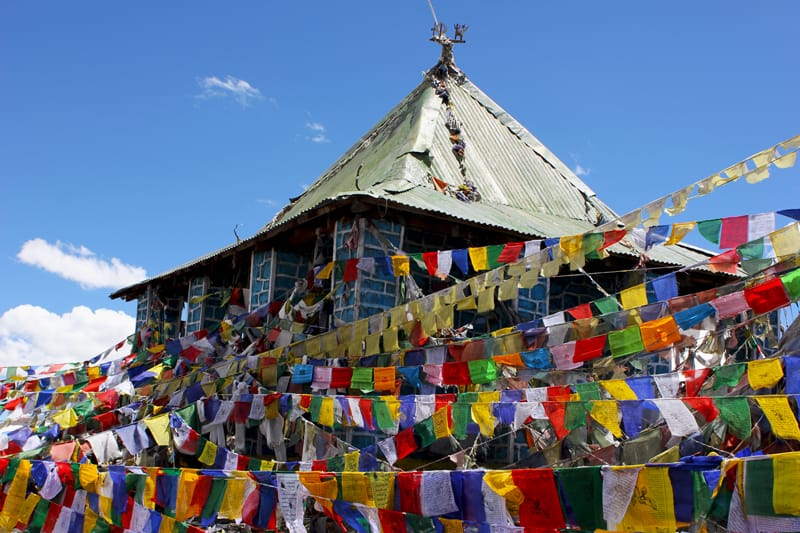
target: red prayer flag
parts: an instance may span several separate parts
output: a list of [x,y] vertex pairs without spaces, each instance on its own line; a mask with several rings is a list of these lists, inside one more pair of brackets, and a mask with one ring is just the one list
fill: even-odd
[[512,479],[514,483],[520,490],[524,496],[524,500],[519,507],[519,513],[520,525],[524,527],[526,531],[539,530],[560,530],[566,527],[561,505],[552,469],[512,469]]
[[567,310],[576,320],[581,319],[591,318],[593,315],[590,303],[586,303],[569,309]]
[[422,472],[397,472],[397,488],[399,493],[400,509],[404,512],[422,515],[421,501],[420,497],[422,476]]
[[331,374],[331,380],[329,388],[349,388],[351,383],[352,373],[352,367],[333,367]]
[[745,298],[750,308],[758,315],[769,312],[789,304],[790,303],[781,279],[777,277],[755,286],[744,289]]
[[715,405],[712,398],[708,397],[693,397],[689,398],[684,398],[683,400],[685,404],[701,413],[707,423],[712,421],[718,416],[719,411]]
[[406,532],[406,523],[405,516],[402,512],[379,508],[378,513],[381,529],[383,532]]
[[685,380],[685,397],[695,397],[709,376],[711,371],[708,367],[703,369],[687,370],[682,371],[682,374]]
[[343,277],[342,281],[346,283],[349,282],[356,281],[358,274],[357,263],[358,265],[358,258],[346,260],[344,270]]
[[414,435],[413,426],[411,426],[401,431],[395,436],[395,447],[398,460],[406,457],[418,449],[418,447]]
[[422,253],[422,257],[423,261],[426,266],[429,275],[434,276],[436,275],[438,268],[438,252],[426,252]]
[[455,362],[453,363],[444,363],[442,367],[442,373],[443,383],[446,385],[468,385],[472,383],[469,372],[469,367],[467,362]]
[[248,470],[249,457],[245,455],[238,455],[237,453],[237,470],[241,471],[245,471]]
[[549,420],[555,431],[558,439],[560,440],[564,438],[570,433],[564,426],[565,410],[565,402],[556,402],[548,401],[542,403]]
[[735,248],[709,258],[709,269],[715,272],[723,272],[731,274],[736,274],[738,271],[738,264],[741,259],[741,257]]
[[734,248],[747,241],[748,237],[749,217],[746,215],[742,216],[728,217],[722,219],[722,224],[719,244],[720,248]]
[[571,392],[570,386],[548,386],[547,389],[547,397],[548,401],[560,402],[569,401],[570,396]]
[[506,263],[510,263],[514,262],[518,259],[521,252],[524,246],[524,242],[513,242],[505,245],[505,246],[499,255],[497,259],[498,262]]
[[363,421],[366,429],[372,430],[374,431],[376,429],[373,418],[372,411],[372,400],[365,398],[361,398],[359,401],[359,407],[361,411]]
[[612,245],[618,242],[627,235],[627,231],[623,229],[615,230],[604,232],[604,240],[600,250],[603,250]]
[[573,361],[578,362],[586,361],[597,358],[601,356],[605,347],[606,341],[606,334],[576,341],[575,353],[573,357]]

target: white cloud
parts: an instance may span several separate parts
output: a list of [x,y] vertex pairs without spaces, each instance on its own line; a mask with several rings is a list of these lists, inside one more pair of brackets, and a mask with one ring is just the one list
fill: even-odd
[[[5,311],[0,317],[0,365],[35,365],[81,361],[89,359],[113,346],[134,332],[135,319],[123,312],[107,309],[92,310],[84,306],[76,306],[69,312],[59,315],[41,307],[25,304]],[[123,351],[130,348],[126,345],[119,353],[124,356]]]
[[[202,99],[231,97],[244,107],[249,106],[253,100],[263,100],[263,95],[259,89],[253,86],[247,81],[228,75],[223,79],[213,76],[206,77],[198,80],[198,84],[202,91],[197,97]],[[278,103],[271,97],[269,101],[275,105]]]
[[580,177],[588,176],[591,173],[591,169],[583,167],[582,165],[578,164],[577,163],[574,172],[575,174]]
[[65,279],[77,282],[85,289],[108,288],[115,289],[141,281],[146,278],[147,274],[144,268],[123,263],[119,258],[112,258],[108,260],[99,258],[90,250],[84,246],[76,246],[58,241],[54,245],[40,238],[25,241],[16,257],[22,262],[34,266],[55,274]]
[[318,122],[307,122],[305,127],[314,133],[310,136],[305,137],[312,142],[317,143],[327,143],[331,141],[326,135],[326,127],[322,124]]

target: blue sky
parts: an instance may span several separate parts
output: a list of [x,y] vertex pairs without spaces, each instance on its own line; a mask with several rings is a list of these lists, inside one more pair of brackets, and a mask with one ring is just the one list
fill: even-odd
[[[253,234],[421,81],[420,73],[437,62],[438,47],[428,41],[433,19],[426,0],[378,2],[342,2],[2,2],[0,8],[0,134],[0,233],[0,365],[91,357],[132,331],[134,304],[108,300],[114,288],[170,268],[232,242],[236,224],[242,237]],[[433,3],[440,21],[468,24],[467,43],[456,48],[456,61],[470,79],[519,120],[619,212],[626,212],[718,171],[762,149],[799,133],[797,38],[800,33],[800,5],[796,2],[499,2],[439,0]],[[689,205],[688,211],[667,223],[800,207],[799,169],[774,170],[770,179],[755,186],[737,182]]]

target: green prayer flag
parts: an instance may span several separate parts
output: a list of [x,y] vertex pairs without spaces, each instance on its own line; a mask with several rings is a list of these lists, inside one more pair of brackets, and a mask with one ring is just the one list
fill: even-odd
[[602,479],[600,466],[590,466],[573,468],[556,469],[555,474],[559,481],[559,485],[563,490],[562,495],[567,501],[579,526],[585,530],[606,529],[606,523],[603,518],[602,503]]
[[[92,533],[111,533],[111,527],[108,521],[103,518],[99,516],[98,517],[92,530]],[[176,528],[173,532],[177,531]]]
[[344,470],[344,456],[335,456],[327,459],[326,464],[326,469],[331,472],[340,472]]
[[773,463],[771,458],[762,459],[747,461],[744,464],[744,500],[747,506],[747,514],[752,515],[756,515],[775,516],[773,505],[773,493],[772,489],[774,482]]
[[582,246],[582,250],[586,257],[592,259],[599,258],[598,251],[603,244],[605,237],[603,233],[589,233],[583,235]]
[[489,270],[494,269],[500,267],[505,263],[498,262],[498,258],[501,253],[505,247],[505,245],[488,245],[487,248],[487,259]]
[[456,439],[461,440],[467,437],[467,433],[466,432],[468,423],[471,419],[471,404],[458,401],[452,405],[452,413],[454,426],[453,433]]
[[716,397],[712,400],[719,411],[719,416],[727,425],[730,432],[739,439],[746,439],[750,434],[752,429],[750,407],[746,397]]
[[746,369],[746,363],[736,363],[713,368],[714,378],[713,390],[717,390],[723,386],[733,387],[737,385]]
[[385,432],[394,429],[395,425],[388,407],[385,401],[377,399],[372,401],[373,412],[373,416],[379,429]]
[[373,369],[368,367],[354,367],[351,379],[351,387],[355,389],[359,389],[363,391],[369,391],[373,389]]
[[4,475],[0,483],[4,484],[8,483],[13,480],[16,474],[20,461],[19,457],[15,457],[10,459]]
[[39,533],[44,525],[51,503],[48,499],[41,498],[34,509],[33,515],[25,531],[32,533]]
[[320,422],[319,421],[321,408],[323,397],[319,395],[313,395],[311,398],[309,411],[310,411],[311,420],[316,423]]
[[492,359],[479,359],[468,361],[469,372],[471,381],[475,384],[484,384],[497,380],[497,370],[496,365]]
[[693,516],[695,520],[697,520],[709,512],[711,505],[711,492],[707,484],[701,471],[692,471],[694,503]]
[[252,457],[248,459],[247,468],[248,471],[261,471],[261,461],[260,459]]
[[744,260],[740,262],[741,266],[744,271],[751,275],[755,274],[767,268],[772,265],[774,259],[768,258],[764,259],[758,259]]
[[611,296],[599,300],[595,300],[593,303],[597,308],[600,314],[605,314],[617,312],[620,308],[619,303],[615,297]]
[[791,301],[797,301],[800,297],[800,268],[780,277],[788,296]]
[[764,254],[764,237],[748,242],[741,245],[737,246],[737,250],[741,257],[746,260],[757,259],[762,259]]
[[87,400],[73,405],[72,408],[76,414],[79,419],[85,418],[90,415],[94,412],[94,406],[92,400]]
[[564,427],[570,431],[584,426],[586,422],[586,412],[591,409],[590,402],[581,402],[583,401],[574,402],[570,401],[565,403],[565,408]]
[[637,324],[620,330],[614,331],[608,333],[607,340],[612,356],[616,358],[633,354],[644,351],[644,347],[639,327]]
[[436,533],[437,531],[432,518],[413,514],[411,513],[405,513],[407,524],[407,530],[417,533]]
[[433,421],[432,417],[426,419],[423,421],[414,425],[413,429],[415,436],[419,437],[420,441],[420,448],[424,448],[431,445],[437,440],[435,436]]
[[586,401],[601,400],[601,390],[599,382],[588,382],[586,383],[580,383],[574,385],[579,396],[582,401]]
[[188,531],[188,527],[187,523],[175,521],[174,526],[173,533],[187,533]]
[[697,221],[697,229],[703,237],[715,245],[719,245],[720,239],[720,234],[722,223],[722,219],[713,219],[709,220]]
[[197,408],[195,403],[192,403],[187,406],[183,408],[176,411],[176,413],[185,423],[191,427],[196,431],[200,432],[201,426],[199,416],[197,412]]

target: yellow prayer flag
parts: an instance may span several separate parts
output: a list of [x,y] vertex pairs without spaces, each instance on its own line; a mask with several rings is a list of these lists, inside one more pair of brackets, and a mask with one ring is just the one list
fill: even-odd
[[450,418],[448,412],[449,411],[448,407],[444,407],[435,411],[432,418],[433,418],[434,434],[437,439],[450,435],[452,432],[450,425]]
[[[93,533],[98,518],[99,518],[97,514],[88,506],[85,507],[84,524],[83,533]],[[162,519],[162,522],[159,531],[161,533],[164,531],[164,524],[165,520]],[[172,529],[168,529],[168,533],[172,533]],[[163,518],[167,518],[165,515]]]
[[355,450],[355,451],[344,454],[344,472],[358,472],[359,470],[360,450]]
[[773,480],[772,493],[773,507],[776,514],[796,516],[800,514],[800,454],[796,453],[780,453],[772,455],[773,467]]
[[638,399],[635,393],[625,381],[621,379],[615,379],[611,380],[606,380],[600,381],[601,384],[615,400],[636,400]]
[[390,317],[390,322],[392,326],[398,326],[406,322],[408,318],[405,304],[392,308],[389,313]]
[[598,423],[607,429],[617,438],[621,438],[623,434],[622,430],[619,424],[619,412],[618,405],[616,400],[597,400],[592,403],[590,414]]
[[463,298],[456,303],[456,309],[460,311],[467,310],[473,310],[477,309],[477,305],[473,296],[468,296]]
[[436,315],[432,313],[425,313],[420,321],[422,330],[425,335],[431,335],[437,331],[436,320]]
[[443,533],[463,533],[463,520],[453,519],[437,518],[442,526]]
[[774,147],[763,150],[750,158],[756,168],[767,166],[771,162],[775,159],[776,152]]
[[672,194],[671,197],[672,206],[665,209],[666,213],[671,216],[674,216],[684,211],[690,194],[694,188],[694,184],[685,188]]
[[750,361],[747,364],[748,381],[752,389],[770,388],[775,386],[784,375],[780,357],[767,359]]
[[766,179],[770,176],[769,168],[765,165],[764,167],[758,168],[746,174],[745,177],[746,182],[750,184],[755,184],[760,182]]
[[525,496],[518,487],[514,484],[511,471],[505,470],[491,470],[484,473],[483,481],[496,493],[508,501],[518,506],[524,501]]
[[492,404],[476,402],[471,405],[471,413],[472,419],[479,427],[481,434],[486,437],[492,437],[494,433],[494,429],[496,424],[496,419],[492,412]]
[[576,259],[580,255],[582,255],[583,234],[580,235],[566,236],[560,238],[559,245],[562,252],[567,258],[571,262]]
[[262,471],[273,471],[275,466],[275,461],[273,460],[261,460],[260,465],[261,472]]
[[332,273],[334,268],[334,262],[329,262],[317,273],[316,278],[319,279],[326,279],[324,280],[330,279]]
[[85,463],[80,465],[78,475],[79,481],[81,488],[90,492],[97,492],[96,483],[99,477],[99,473],[97,465],[90,463]]
[[369,319],[363,319],[356,321],[353,325],[353,339],[357,340],[361,340],[369,334],[368,327],[369,329]]
[[368,335],[365,339],[365,355],[375,355],[380,353],[380,346],[381,332]]
[[797,152],[795,151],[787,154],[779,158],[774,160],[773,162],[777,168],[785,169],[793,167],[796,161],[797,156]]
[[779,257],[797,254],[800,249],[800,230],[798,230],[798,223],[795,222],[785,227],[775,231],[769,234],[775,253]]
[[69,408],[61,411],[53,415],[52,418],[53,422],[58,424],[62,429],[66,429],[71,428],[77,425],[79,421],[76,414],[73,409]]
[[234,476],[228,479],[227,484],[220,508],[218,512],[219,516],[233,520],[241,519],[242,513],[242,505],[244,500],[245,486],[247,480],[243,477]]
[[408,308],[409,312],[414,319],[419,319],[423,316],[425,312],[421,300],[415,300],[408,303]]
[[398,339],[398,326],[393,326],[384,330],[382,334],[383,338],[383,352],[392,352],[400,350]]
[[555,260],[544,263],[541,268],[541,276],[548,278],[558,275],[559,269],[560,271],[561,262],[559,259],[555,259]]
[[368,491],[369,496],[376,508],[383,509],[393,509],[395,498],[395,484],[396,472],[371,472],[366,474],[370,485]]
[[478,294],[477,311],[479,313],[485,313],[493,311],[495,307],[495,298],[494,300],[495,287],[491,286],[486,288]]
[[527,271],[520,276],[519,283],[519,287],[525,289],[529,289],[533,287],[538,282],[539,278],[539,268],[535,268]]
[[34,509],[41,499],[41,498],[37,493],[31,492],[27,497],[22,507],[19,511],[18,517],[18,521],[24,524],[28,524]]
[[644,283],[621,290],[620,297],[623,309],[631,309],[647,305],[647,297],[645,285]]
[[345,501],[367,505],[369,504],[369,500],[367,488],[367,479],[363,472],[346,471],[341,473],[342,491],[342,499]]
[[471,264],[476,272],[486,270],[489,268],[488,261],[488,251],[487,247],[469,247],[468,252]]
[[394,274],[395,277],[406,275],[410,275],[410,262],[408,256],[398,255],[393,255],[391,257]]
[[199,462],[206,465],[213,465],[215,461],[218,447],[215,443],[210,440],[206,440],[205,444],[198,458]]
[[800,428],[788,402],[787,396],[757,396],[756,400],[759,406],[770,423],[773,433],[780,438],[787,439],[800,440]]
[[330,396],[323,396],[320,407],[318,423],[323,426],[333,427],[334,423],[334,397]]
[[635,531],[643,533],[660,533],[664,531],[676,531],[676,520],[674,512],[674,503],[672,487],[668,467],[649,467],[640,469],[633,495],[630,500],[626,514],[618,527],[619,531]]
[[337,333],[335,330],[322,334],[320,338],[322,352],[328,353],[334,351],[337,347],[339,343]]
[[16,518],[24,504],[26,496],[28,482],[32,466],[29,460],[21,460],[17,468],[16,472],[7,489],[5,500],[3,506],[2,513]]
[[445,329],[452,328],[454,323],[454,317],[453,319],[454,311],[454,305],[444,305],[439,309],[435,312],[436,318],[437,329]]
[[687,234],[693,230],[696,225],[696,222],[686,222],[682,223],[677,223],[672,225],[671,233],[668,239],[665,243],[665,245],[672,245],[676,244],[682,240]]
[[319,336],[315,336],[310,338],[306,340],[305,346],[306,350],[306,355],[311,356],[315,356],[321,354],[321,340]]
[[518,289],[519,277],[511,277],[500,284],[498,291],[498,300],[505,301],[517,299],[518,295]]
[[175,519],[182,522],[195,515],[200,513],[201,509],[195,513],[193,508],[197,507],[192,505],[193,496],[199,477],[197,470],[187,469],[182,469],[179,477],[176,501]]
[[[176,520],[168,515],[162,514],[162,519],[161,524],[159,529],[159,533],[174,533]],[[93,528],[88,531],[93,531]],[[83,530],[86,533],[86,529]],[[239,504],[241,507],[241,502]]]
[[169,414],[165,413],[154,417],[144,419],[144,422],[156,443],[160,446],[168,446],[170,443],[169,418]]

